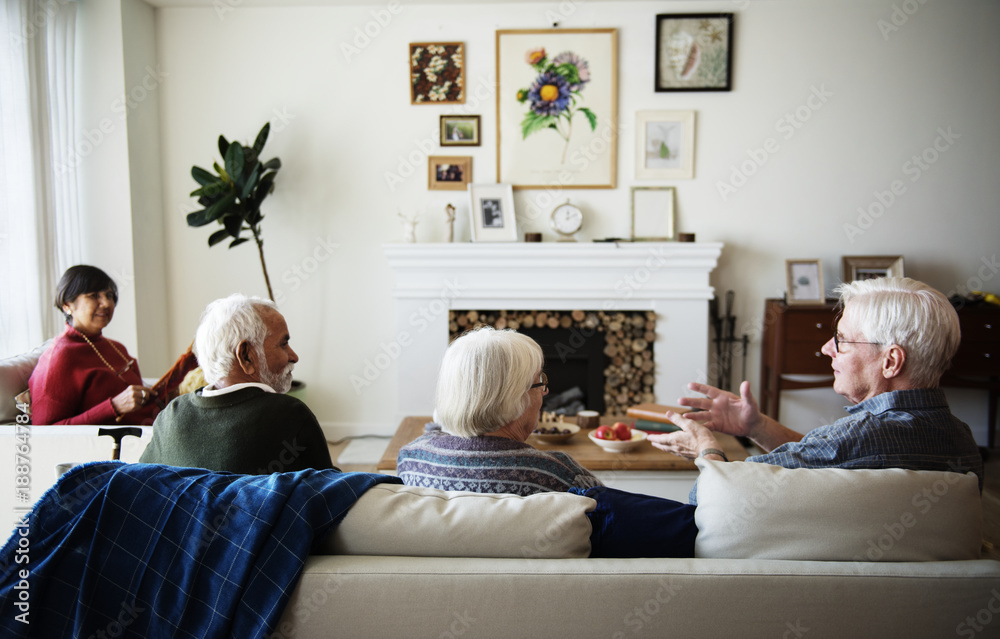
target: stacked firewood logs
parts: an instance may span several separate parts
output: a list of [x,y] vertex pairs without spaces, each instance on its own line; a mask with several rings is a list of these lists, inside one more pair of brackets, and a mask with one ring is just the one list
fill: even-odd
[[450,341],[465,331],[481,325],[489,325],[499,329],[508,328],[513,329],[538,327],[576,329],[586,338],[599,331],[605,338],[604,354],[608,357],[605,370],[605,415],[623,415],[628,407],[639,403],[656,401],[654,392],[655,370],[653,355],[656,315],[653,311],[496,311],[460,310],[449,312]]

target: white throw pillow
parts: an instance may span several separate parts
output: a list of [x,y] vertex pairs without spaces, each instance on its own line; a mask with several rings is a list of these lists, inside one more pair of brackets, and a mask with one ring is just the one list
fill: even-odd
[[710,461],[698,458],[697,508],[695,518],[699,530],[695,547],[696,557],[850,561],[934,561],[978,559],[982,541],[982,509],[977,476],[947,472],[894,469],[790,469],[763,463]]
[[586,514],[596,507],[596,500],[568,493],[552,492],[526,496],[454,492],[394,484],[378,484],[367,491],[349,511],[342,522],[324,542],[320,552],[324,554],[513,558],[587,558],[590,552],[591,524]]

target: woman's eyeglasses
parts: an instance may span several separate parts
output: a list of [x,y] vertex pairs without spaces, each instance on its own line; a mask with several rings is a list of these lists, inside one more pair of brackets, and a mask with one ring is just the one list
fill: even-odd
[[544,372],[540,374],[540,382],[533,384],[529,387],[529,390],[540,387],[544,387],[545,390],[548,390],[548,380],[546,375]]

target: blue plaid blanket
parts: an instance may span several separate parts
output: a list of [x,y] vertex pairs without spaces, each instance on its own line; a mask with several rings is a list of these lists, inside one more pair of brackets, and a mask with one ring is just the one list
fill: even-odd
[[346,512],[369,487],[385,481],[399,483],[397,478],[383,475],[314,470],[258,476],[240,475],[158,465],[97,462],[74,468],[49,490],[22,520],[0,553],[0,637],[133,637],[150,638],[265,637],[276,626],[310,551],[341,521]]

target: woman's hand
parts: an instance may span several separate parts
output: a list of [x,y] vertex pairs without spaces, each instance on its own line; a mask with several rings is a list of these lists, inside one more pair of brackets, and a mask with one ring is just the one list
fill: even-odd
[[112,404],[117,415],[119,416],[139,410],[147,403],[154,398],[154,394],[151,388],[139,385],[131,385],[116,396],[111,399]]
[[678,404],[698,409],[698,411],[685,413],[684,417],[701,423],[704,427],[714,431],[741,437],[751,437],[762,421],[757,402],[751,394],[749,381],[743,381],[740,386],[740,396],[705,384],[693,383],[688,384],[689,389],[708,396],[704,398],[694,397],[683,397],[678,400]]
[[666,415],[671,422],[678,426],[681,430],[668,433],[648,433],[647,439],[657,448],[691,460],[697,457],[701,451],[710,448],[721,448],[713,433],[700,423],[669,410]]

